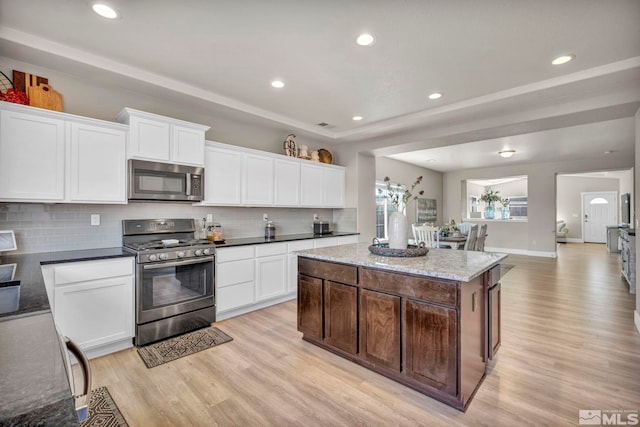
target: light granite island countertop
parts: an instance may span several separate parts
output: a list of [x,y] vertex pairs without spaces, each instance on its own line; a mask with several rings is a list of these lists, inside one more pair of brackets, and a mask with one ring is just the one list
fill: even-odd
[[487,365],[500,346],[500,262],[507,258],[506,254],[431,248],[425,257],[390,257],[371,254],[366,243],[358,243],[298,251],[298,302],[297,329],[303,334],[302,339],[394,380],[462,411],[466,410],[487,373]]
[[297,251],[297,255],[322,260],[370,267],[383,270],[428,276],[465,282],[469,282],[500,262],[507,258],[507,254],[487,252],[483,252],[443,249],[430,249],[426,256],[414,257],[391,257],[375,255],[370,252],[368,243],[357,243],[309,250]]

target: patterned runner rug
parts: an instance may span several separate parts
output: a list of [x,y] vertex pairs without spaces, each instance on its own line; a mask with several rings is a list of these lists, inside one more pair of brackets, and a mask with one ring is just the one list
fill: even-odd
[[106,387],[102,387],[92,390],[91,394],[89,408],[89,415],[87,419],[81,423],[81,427],[128,427],[128,425]]
[[231,337],[215,327],[209,327],[172,338],[142,347],[137,348],[138,353],[148,368],[154,367],[203,350],[231,341]]

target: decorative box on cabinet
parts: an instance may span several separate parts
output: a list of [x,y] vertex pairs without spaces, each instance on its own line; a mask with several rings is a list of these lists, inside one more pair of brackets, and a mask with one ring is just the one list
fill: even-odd
[[91,119],[53,111],[0,102],[0,200],[14,201],[89,203],[126,203],[126,179],[125,160],[127,127],[121,124]]
[[96,357],[126,348],[131,347],[134,334],[134,257],[47,265],[42,267],[43,274],[55,322],[62,333],[77,343],[90,358]]
[[204,166],[204,153],[205,133],[209,127],[176,119],[128,108],[124,108],[117,117],[118,122],[129,124],[130,132],[128,158],[166,162],[199,166]]

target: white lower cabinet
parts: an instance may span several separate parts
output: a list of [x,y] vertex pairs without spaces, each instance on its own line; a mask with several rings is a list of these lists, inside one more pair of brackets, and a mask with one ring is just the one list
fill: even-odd
[[113,259],[46,265],[42,268],[55,322],[61,333],[70,338],[80,346],[90,359],[126,348],[131,347],[134,334],[134,257]]
[[287,243],[273,243],[269,244],[258,245],[255,247],[256,253],[255,266],[256,264],[256,300],[261,301],[271,298],[281,296],[287,293]]
[[297,294],[297,257],[295,251],[357,242],[358,237],[356,235],[269,243],[216,249],[216,320],[223,320],[296,298]]
[[221,321],[221,315],[227,312],[250,305],[255,301],[254,290],[255,285],[254,260],[254,251],[253,246],[239,246],[241,247],[221,248],[216,249],[216,310],[217,312],[216,319]]

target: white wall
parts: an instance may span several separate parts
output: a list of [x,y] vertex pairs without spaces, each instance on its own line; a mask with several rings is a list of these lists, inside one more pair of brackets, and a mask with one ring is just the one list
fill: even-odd
[[[635,161],[636,169],[640,162],[640,110],[638,110],[635,115]],[[636,291],[636,309],[634,315],[634,319],[637,330],[640,332],[640,291]],[[639,200],[640,194],[640,177],[636,174],[634,179],[635,189],[632,199]],[[634,208],[631,215],[633,219],[632,224],[633,228],[638,229],[638,216]],[[640,272],[640,256],[636,256],[636,272]],[[640,239],[636,238],[636,254],[640,254]]]
[[617,178],[604,178],[582,177],[558,175],[557,180],[557,220],[563,219],[567,224],[569,231],[566,238],[571,239],[582,240],[582,221],[581,217],[582,209],[582,201],[581,192],[613,191],[617,192],[618,196],[617,198],[618,202],[617,208],[618,212],[618,223],[620,223],[620,180]]

